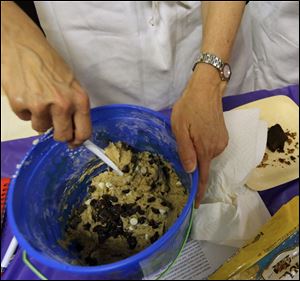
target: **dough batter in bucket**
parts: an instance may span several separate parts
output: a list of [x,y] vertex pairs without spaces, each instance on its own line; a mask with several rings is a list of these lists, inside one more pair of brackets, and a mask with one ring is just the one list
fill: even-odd
[[109,169],[92,178],[91,184],[88,188],[88,194],[79,208],[73,210],[66,228],[65,239],[60,244],[71,249],[78,258],[74,263],[85,265],[99,265],[119,261],[139,252],[152,244],[169,229],[180,214],[188,198],[188,194],[171,165],[160,156],[149,152],[136,152],[124,143],[110,143],[105,152],[112,159],[123,172],[124,176],[119,176]]

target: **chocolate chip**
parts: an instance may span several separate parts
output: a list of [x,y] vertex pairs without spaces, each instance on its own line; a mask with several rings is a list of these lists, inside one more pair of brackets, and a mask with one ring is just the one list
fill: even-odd
[[99,210],[92,210],[92,217],[95,222],[98,222],[105,223],[109,220],[111,220],[111,216],[109,207],[104,209]]
[[121,219],[120,222],[114,222],[110,223],[108,227],[109,227],[109,231],[108,232],[109,236],[111,236],[115,238],[119,237],[118,236],[123,234],[123,225]]
[[119,219],[122,212],[122,208],[120,204],[115,204],[117,205],[113,205],[110,210],[111,216],[114,220],[118,220]]
[[145,211],[140,208],[142,207],[138,206],[137,207],[137,211],[140,215],[144,215],[145,213]]
[[159,236],[158,232],[154,232],[156,233],[150,238],[151,244],[152,244],[158,240]]
[[123,173],[128,173],[130,170],[129,165],[125,165],[122,170]]
[[115,196],[110,195],[106,194],[105,194],[101,197],[104,199],[107,201],[107,200],[116,203],[114,202],[118,202],[118,198]]
[[96,259],[91,257],[87,257],[86,259],[85,257],[85,261],[87,265],[92,266],[96,266],[98,263]]
[[119,234],[123,234],[124,230],[123,232],[123,223],[121,219],[117,222],[116,229],[115,227],[116,231],[118,231]]
[[112,198],[108,198],[104,199],[104,198],[100,200],[100,204],[101,204],[100,208],[104,208],[108,209],[112,207],[112,201],[110,199]]
[[124,148],[124,150],[131,150],[129,151],[135,152],[136,151],[135,148],[130,145],[126,143],[123,143],[122,141],[122,148]]
[[137,212],[137,208],[136,208],[134,203],[129,203],[131,204],[123,204],[122,206],[122,210],[121,214],[123,217],[127,217],[132,215],[136,213]]
[[161,203],[162,206],[166,207],[166,206],[171,209],[173,209],[173,207],[172,203],[169,202],[165,200],[164,199]]
[[151,182],[151,189],[149,190],[153,190],[156,189],[157,185],[154,181],[152,184]]
[[117,213],[121,214],[122,210],[122,208],[120,204],[116,204],[111,207],[111,211]]
[[90,186],[89,187],[89,192],[92,193],[95,191],[96,191],[96,187],[92,185]]
[[153,219],[149,221],[149,227],[150,225],[153,229],[157,229],[159,227],[160,223],[155,221]]
[[74,244],[74,246],[77,252],[81,252],[84,248],[82,244],[81,246],[81,243],[79,241],[75,241]]
[[130,237],[131,235],[132,237],[132,234],[128,232],[124,232],[123,235],[126,239]]
[[164,166],[162,168],[163,173],[165,177],[166,181],[169,181],[169,177],[170,177],[169,173],[170,169],[168,167]]
[[119,220],[120,216],[120,213],[118,212],[113,211],[115,210],[111,210],[110,214],[111,216],[111,220],[115,221]]
[[91,206],[95,208],[101,207],[100,206],[101,204],[99,200],[93,199],[92,199],[90,203]]
[[133,236],[129,236],[127,237],[127,241],[129,248],[130,249],[134,249],[136,247],[137,243],[137,239]]
[[140,224],[144,224],[146,220],[146,217],[139,217],[138,220],[139,225]]
[[149,203],[153,202],[157,199],[155,197],[151,197],[146,201]]
[[137,154],[133,153],[131,160],[132,164],[135,166],[137,162],[138,158]]
[[72,229],[76,229],[76,228],[81,221],[81,218],[78,216],[74,216],[70,221],[69,225]]
[[94,222],[100,221],[99,220],[99,218],[96,212],[92,211],[92,218]]
[[130,189],[125,189],[127,190],[123,190],[122,193],[127,194],[130,192]]
[[136,201],[140,200],[142,197],[143,196],[138,196],[137,198],[136,196]]
[[87,205],[84,204],[80,206],[77,210],[78,214],[80,214],[84,212],[84,210],[88,209],[87,208]]
[[98,236],[98,241],[100,244],[105,242],[109,237],[109,234],[106,232],[97,232]]
[[153,162],[155,162],[153,158],[152,157],[149,161],[150,166],[151,165],[155,163]]
[[160,214],[159,210],[153,207],[151,207],[152,212],[156,214]]
[[90,231],[91,224],[89,223],[87,223],[83,225],[83,228],[88,231],[89,229]]
[[115,231],[111,231],[113,232],[110,232],[110,236],[114,238],[117,238],[119,235],[119,233]]
[[96,225],[93,229],[92,231],[95,232],[102,232],[103,231],[103,227],[100,225]]

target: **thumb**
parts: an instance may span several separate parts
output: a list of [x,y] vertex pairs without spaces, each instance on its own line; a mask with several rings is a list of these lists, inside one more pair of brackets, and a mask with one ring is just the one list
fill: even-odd
[[175,134],[175,135],[178,147],[178,152],[183,166],[186,172],[189,173],[193,172],[196,168],[197,160],[196,152],[192,141],[190,137],[189,132],[187,128],[181,128],[183,129]]

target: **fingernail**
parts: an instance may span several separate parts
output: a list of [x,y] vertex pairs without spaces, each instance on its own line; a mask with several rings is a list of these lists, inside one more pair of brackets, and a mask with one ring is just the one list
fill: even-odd
[[194,172],[194,171],[196,168],[196,163],[195,165],[194,161],[188,160],[184,162],[185,171],[188,173],[190,173]]
[[74,143],[74,142],[70,142],[69,141],[68,146],[70,149],[74,149],[78,147],[79,146]]

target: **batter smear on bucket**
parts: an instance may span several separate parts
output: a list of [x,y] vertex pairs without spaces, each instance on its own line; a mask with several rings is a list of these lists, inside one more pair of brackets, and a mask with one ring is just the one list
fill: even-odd
[[114,161],[123,172],[124,176],[119,176],[111,171],[106,171],[94,177],[89,187],[88,194],[81,206],[73,211],[66,229],[65,240],[60,243],[66,246],[71,246],[79,257],[77,263],[85,265],[100,265],[118,261],[137,253],[155,242],[160,236],[164,234],[175,221],[180,214],[188,198],[188,194],[171,165],[160,156],[149,152],[133,152],[126,144],[119,142],[110,144],[104,151]]

